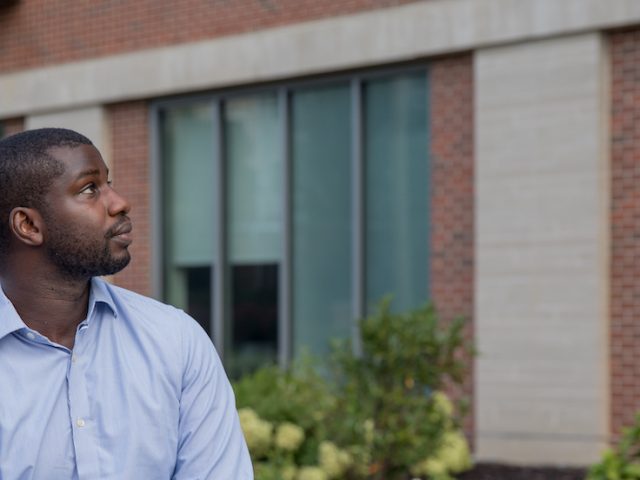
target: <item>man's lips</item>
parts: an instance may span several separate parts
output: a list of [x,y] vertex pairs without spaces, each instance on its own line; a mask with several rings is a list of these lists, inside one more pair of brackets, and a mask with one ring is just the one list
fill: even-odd
[[133,240],[132,231],[132,224],[129,220],[119,224],[109,230],[109,237],[118,243],[124,246],[128,246]]

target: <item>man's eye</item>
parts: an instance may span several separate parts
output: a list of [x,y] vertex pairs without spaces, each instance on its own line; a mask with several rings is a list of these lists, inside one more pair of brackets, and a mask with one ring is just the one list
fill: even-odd
[[84,187],[80,192],[80,193],[85,194],[93,194],[97,192],[97,188],[95,184],[92,183]]

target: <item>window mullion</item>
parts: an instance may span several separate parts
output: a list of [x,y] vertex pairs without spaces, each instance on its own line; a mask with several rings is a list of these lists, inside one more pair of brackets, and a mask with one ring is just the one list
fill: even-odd
[[365,268],[364,257],[365,240],[364,233],[365,223],[364,180],[363,119],[362,82],[360,78],[352,78],[351,86],[352,150],[352,218],[353,226],[352,249],[352,287],[353,291],[352,320],[352,337],[354,352],[361,353],[361,342],[358,321],[365,315]]
[[165,179],[162,173],[162,162],[161,157],[163,149],[161,143],[162,134],[160,131],[160,121],[161,109],[156,105],[152,105],[150,115],[151,149],[150,153],[151,165],[151,183],[152,187],[151,192],[152,231],[151,242],[152,260],[151,264],[152,294],[155,298],[160,299],[167,293],[164,290],[164,272],[163,261],[165,244],[164,246],[164,240],[165,224],[166,220],[163,215],[162,200],[165,194],[165,190],[164,185]]
[[282,199],[283,205],[283,213],[282,262],[279,279],[279,306],[278,329],[278,360],[281,367],[286,367],[291,359],[292,331],[291,308],[292,289],[291,274],[292,244],[292,206],[291,183],[291,173],[292,169],[290,133],[290,116],[289,91],[284,87],[279,90],[279,99],[278,97],[281,128],[281,136],[283,160],[283,195]]
[[225,319],[227,310],[227,294],[226,239],[225,231],[226,217],[226,198],[223,138],[222,105],[220,99],[214,99],[212,106],[214,146],[213,158],[216,175],[214,217],[214,230],[217,237],[217,248],[215,252],[214,265],[212,269],[211,294],[213,299],[211,316],[213,325],[211,329],[215,346],[221,358],[224,359],[225,349]]

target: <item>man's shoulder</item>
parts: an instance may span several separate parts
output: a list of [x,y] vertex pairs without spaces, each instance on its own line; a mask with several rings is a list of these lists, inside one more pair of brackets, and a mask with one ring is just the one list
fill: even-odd
[[137,347],[147,350],[152,357],[158,357],[158,361],[163,362],[169,359],[176,364],[186,361],[194,354],[207,356],[211,352],[203,353],[214,349],[211,340],[199,323],[183,311],[177,308],[136,292],[109,283],[97,278],[96,287],[105,297],[105,301],[110,302],[115,314],[114,322],[109,322],[110,327],[127,333],[122,337],[135,339]]
[[147,307],[170,311],[171,310],[177,310],[176,308],[153,298],[106,281],[100,278],[93,279],[99,287],[100,286],[106,290],[115,301],[126,302],[127,304],[142,305]]
[[110,303],[117,316],[133,322],[142,327],[147,324],[155,329],[161,327],[172,329],[178,328],[183,331],[185,327],[197,326],[197,322],[183,311],[171,305],[166,304],[158,300],[122,287],[114,285],[101,279],[94,279],[96,287],[105,293],[106,301]]

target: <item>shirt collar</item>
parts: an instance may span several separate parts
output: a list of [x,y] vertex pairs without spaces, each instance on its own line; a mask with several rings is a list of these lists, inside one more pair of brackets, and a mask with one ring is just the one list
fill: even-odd
[[[6,296],[0,285],[0,340],[15,331],[28,328],[22,320],[11,302]],[[117,313],[114,301],[110,293],[105,281],[99,278],[92,278],[91,285],[88,308],[87,319],[91,319],[95,307],[98,303],[102,303],[108,306],[116,317]]]
[[13,332],[27,327],[18,314],[10,300],[6,296],[1,286],[0,287],[0,339],[1,339]]
[[112,311],[113,315],[117,317],[117,312],[115,304],[108,287],[106,281],[101,278],[95,277],[91,281],[91,288],[87,313],[87,321],[90,321],[91,317],[96,305],[100,303],[107,305]]

